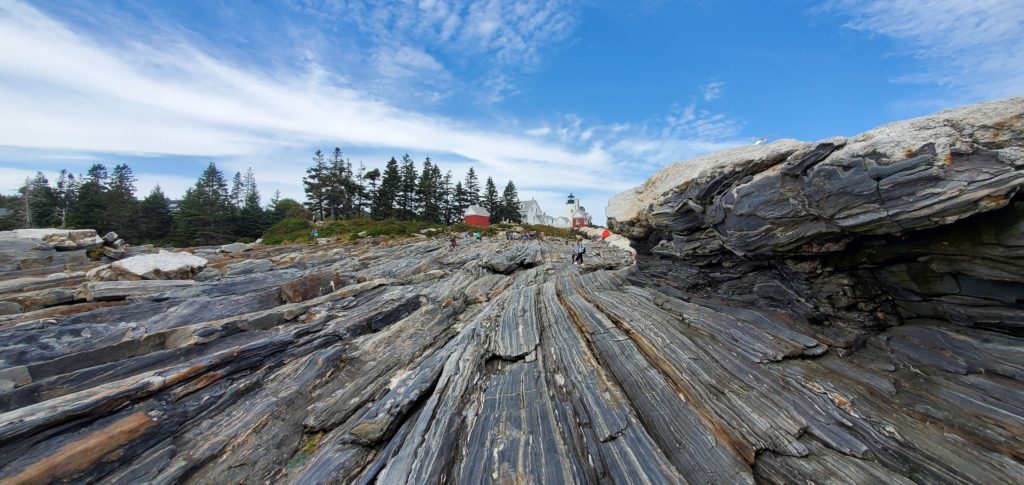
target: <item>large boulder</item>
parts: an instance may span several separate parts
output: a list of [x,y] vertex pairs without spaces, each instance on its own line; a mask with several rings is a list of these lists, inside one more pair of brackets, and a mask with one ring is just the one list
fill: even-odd
[[[656,232],[682,246],[718,244],[738,255],[837,251],[856,235],[900,234],[937,226],[1006,206],[1024,182],[1024,96],[947,111],[918,119],[889,124],[848,139],[834,138],[808,143],[784,139],[767,145],[742,147],[675,164],[660,171],[642,185],[611,198],[606,211],[611,229],[632,239],[643,239]],[[680,247],[664,249],[678,253]]]
[[206,266],[207,260],[189,253],[179,252],[171,252],[162,249],[159,253],[135,256],[93,269],[88,274],[88,279],[95,281],[130,280],[182,280],[191,279]]
[[41,240],[52,248],[63,251],[92,248],[103,244],[104,240],[98,236],[94,229],[77,229],[73,230],[50,228],[41,228],[39,229],[21,229],[0,232],[0,239],[30,239]]

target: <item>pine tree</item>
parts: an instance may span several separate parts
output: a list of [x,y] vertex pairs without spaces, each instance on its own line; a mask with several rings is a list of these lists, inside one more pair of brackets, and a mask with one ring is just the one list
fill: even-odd
[[261,199],[257,187],[253,170],[249,167],[242,179],[242,206],[238,211],[235,226],[235,233],[238,238],[256,239],[260,237],[266,228],[266,216],[261,205]]
[[303,179],[304,189],[307,198],[306,205],[313,214],[314,220],[323,220],[325,216],[325,209],[327,181],[329,169],[327,165],[322,151],[317,150],[313,158],[314,166],[307,169],[307,174]]
[[364,177],[366,173],[365,165],[360,161],[357,169],[352,175],[350,180],[353,204],[353,216],[361,218],[366,216],[367,196],[367,192],[363,184]]
[[408,154],[405,154],[402,159],[401,176],[397,199],[399,207],[398,218],[402,220],[412,220],[416,218],[418,211],[416,200],[417,181],[418,177],[414,162]]
[[141,241],[160,242],[166,241],[171,237],[174,227],[174,221],[170,207],[170,202],[157,184],[148,195],[139,205],[139,225],[137,238]]
[[466,175],[465,182],[463,186],[467,203],[467,205],[479,205],[480,201],[480,188],[478,179],[473,167],[470,167]]
[[113,230],[123,239],[134,242],[139,238],[137,209],[138,211],[138,202],[135,196],[135,184],[136,180],[130,167],[126,164],[117,164],[111,172],[109,187],[105,195],[106,202],[103,231]]
[[365,172],[361,178],[364,181],[369,185],[368,190],[364,185],[362,189],[365,194],[366,199],[369,201],[369,208],[372,215],[373,203],[376,197],[377,189],[377,181],[381,178],[381,173],[379,169],[374,168],[372,170]]
[[398,168],[398,162],[392,157],[387,163],[379,187],[376,191],[371,210],[371,217],[376,220],[382,220],[396,217],[396,199],[401,186],[401,174]]
[[199,178],[194,186],[188,189],[179,206],[176,216],[176,238],[182,245],[204,245],[221,244],[231,240],[232,232],[231,222],[232,208],[227,184],[222,173],[212,161]]
[[456,221],[454,198],[454,188],[452,185],[452,175],[450,170],[445,173],[440,186],[441,193],[438,195],[441,202],[441,209],[443,220],[446,225],[449,225]]
[[101,164],[94,164],[89,169],[84,183],[79,187],[77,199],[75,205],[71,208],[68,219],[68,225],[79,228],[92,228],[102,233],[107,226],[105,219],[107,210],[107,171],[105,166]]
[[54,226],[59,224],[60,229],[67,227],[68,218],[71,209],[75,204],[78,194],[78,180],[66,170],[61,170],[54,190],[54,194],[56,201],[55,211],[53,217]]
[[456,221],[462,221],[469,203],[465,190],[461,182],[457,182],[452,194],[454,219]]
[[499,211],[501,221],[513,223],[522,223],[522,215],[520,211],[520,202],[518,196],[517,190],[513,182],[510,180],[504,189]]
[[350,195],[347,192],[347,187],[346,180],[349,176],[346,169],[346,165],[340,148],[336,147],[333,152],[326,169],[323,179],[323,188],[325,204],[326,217],[333,219],[341,218],[345,211],[346,199],[350,199]]
[[37,172],[36,176],[30,180],[26,178],[28,199],[28,214],[30,217],[25,221],[30,225],[26,227],[48,227],[52,225],[52,217],[56,209],[57,201],[53,190],[50,186],[48,180],[42,172]]
[[488,177],[485,183],[484,194],[481,200],[481,204],[487,211],[491,213],[495,220],[501,220],[498,216],[501,211],[500,202],[496,187],[491,177]]
[[435,223],[439,223],[445,221],[442,212],[441,186],[442,182],[441,178],[440,169],[437,165],[431,163],[429,156],[425,161],[416,192],[418,205],[420,209],[419,219],[423,221]]
[[240,172],[236,172],[233,177],[229,197],[232,205],[237,208],[241,207],[243,199],[243,186],[242,175]]

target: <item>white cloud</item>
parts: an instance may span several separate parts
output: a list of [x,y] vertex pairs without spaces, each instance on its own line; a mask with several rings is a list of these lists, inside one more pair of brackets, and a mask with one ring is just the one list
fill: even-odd
[[704,101],[709,102],[717,99],[721,96],[725,83],[718,81],[714,81],[702,86],[702,94]]
[[450,119],[404,111],[354,90],[323,83],[315,73],[289,77],[244,70],[217,60],[187,45],[177,45],[163,51],[147,46],[136,46],[131,50],[116,50],[98,45],[26,5],[15,3],[0,7],[0,43],[8,47],[0,51],[0,94],[5,100],[0,127],[0,145],[48,149],[63,148],[110,153],[148,153],[244,156],[283,146],[308,146],[312,141],[329,140],[344,144],[398,148],[434,153],[453,153],[492,166],[515,165],[525,162],[540,162],[570,166],[584,163],[599,169],[611,169],[609,156],[596,149],[579,150],[477,128]]
[[[136,155],[200,156],[213,158],[228,175],[252,165],[265,200],[277,188],[286,196],[301,198],[301,179],[309,157],[295,155],[336,143],[348,150],[409,152],[419,160],[428,154],[458,177],[471,165],[500,184],[513,179],[521,191],[577,192],[588,196],[588,209],[602,221],[604,199],[644,180],[654,168],[729,144],[740,126],[728,117],[690,105],[666,117],[639,124],[593,124],[573,114],[526,131],[513,120],[508,128],[478,125],[400,108],[355,89],[339,85],[337,77],[313,65],[304,71],[267,72],[225,62],[177,38],[164,38],[159,45],[105,38],[106,44],[72,29],[24,3],[8,2],[0,7],[0,85],[0,147],[56,154],[64,161],[71,155]],[[491,4],[471,7],[481,11],[449,21],[457,10],[440,1],[418,5],[435,14],[437,30],[451,29],[452,38],[471,35],[466,24],[483,22],[494,8],[532,32],[545,31],[551,19],[529,19],[541,3],[528,1],[521,7]],[[445,69],[427,50],[398,48],[378,52],[381,64],[397,70]],[[187,175],[160,175],[161,168],[132,166],[138,171],[140,197],[158,182],[171,197],[179,196],[195,179]],[[488,34],[492,53],[538,34],[509,35],[504,24]]]
[[900,42],[908,54],[920,59],[924,66],[923,70],[911,72],[897,80],[909,82],[932,83],[949,88],[969,100],[1000,97],[1021,94],[1024,88],[1024,2],[1017,0],[838,0],[827,3],[822,10],[849,16],[848,28],[885,36]]

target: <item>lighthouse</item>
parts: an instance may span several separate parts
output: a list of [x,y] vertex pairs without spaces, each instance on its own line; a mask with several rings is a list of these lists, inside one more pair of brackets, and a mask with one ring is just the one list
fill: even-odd
[[580,209],[580,201],[570,192],[566,204],[565,217],[571,221],[573,217],[574,213]]
[[580,200],[570,193],[566,204],[566,217],[569,222],[569,227],[574,229],[588,226],[591,222],[591,217],[580,204]]

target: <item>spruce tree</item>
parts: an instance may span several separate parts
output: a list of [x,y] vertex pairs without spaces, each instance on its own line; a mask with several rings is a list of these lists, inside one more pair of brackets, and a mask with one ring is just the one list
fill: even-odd
[[329,174],[329,169],[322,151],[317,150],[314,155],[313,159],[314,165],[307,170],[307,174],[303,179],[304,190],[307,198],[306,205],[313,214],[315,220],[324,220],[325,214],[326,191]]
[[517,190],[513,182],[510,180],[505,187],[500,205],[501,207],[499,211],[501,215],[500,220],[512,223],[522,223],[522,215],[520,211],[520,202],[518,196]]
[[443,222],[441,194],[441,178],[439,166],[431,163],[430,158],[426,158],[417,188],[417,200],[420,211],[419,217],[421,221],[436,223]]
[[101,232],[106,228],[105,218],[107,209],[107,200],[106,195],[108,178],[106,167],[101,164],[95,164],[90,167],[84,182],[79,188],[76,202],[70,211],[68,224],[77,228],[91,228]]
[[463,187],[465,194],[467,205],[478,205],[480,202],[480,188],[478,179],[474,169],[470,167],[467,172]]
[[230,202],[234,207],[239,208],[242,206],[243,194],[243,186],[242,175],[240,172],[236,172],[233,177],[229,194]]
[[53,218],[53,223],[61,228],[66,228],[71,209],[75,204],[78,194],[78,180],[66,170],[61,170],[54,190],[54,194],[56,202]]
[[402,160],[400,186],[398,192],[397,200],[399,207],[398,218],[402,220],[411,220],[415,219],[418,213],[418,209],[416,201],[416,191],[418,183],[418,175],[414,162],[408,154],[404,154]]
[[50,227],[53,223],[52,218],[56,210],[57,202],[53,189],[50,186],[48,180],[42,172],[37,172],[36,176],[30,181],[28,181],[28,188],[30,221],[31,227]]
[[242,206],[237,212],[235,227],[235,233],[238,238],[258,239],[266,228],[266,216],[261,205],[261,199],[257,187],[253,170],[249,167],[242,179]]
[[439,186],[440,192],[438,195],[441,202],[441,211],[443,220],[446,225],[452,224],[456,219],[455,215],[453,194],[454,188],[452,185],[452,175],[449,169],[445,174]]
[[232,207],[227,183],[222,173],[212,161],[199,178],[194,186],[187,190],[178,208],[176,216],[176,239],[183,245],[210,245],[228,243],[232,238]]
[[481,200],[481,204],[495,219],[497,221],[502,220],[498,217],[501,211],[500,202],[496,187],[491,177],[488,177],[485,183],[484,194]]
[[376,220],[382,220],[396,217],[396,199],[401,186],[402,177],[398,167],[398,162],[392,157],[387,163],[379,187],[376,191],[371,210],[371,217]]
[[466,193],[461,181],[456,183],[455,187],[452,194],[453,204],[452,208],[454,216],[454,221],[459,222],[464,219],[465,212],[469,204]]
[[164,242],[171,238],[174,227],[174,221],[170,207],[170,202],[158,184],[139,205],[139,229],[138,240],[149,242]]
[[365,166],[361,160],[357,169],[351,175],[349,182],[352,195],[352,213],[349,217],[365,218],[367,202],[367,192],[363,184],[364,177],[366,172]]
[[[372,215],[373,209],[373,202],[375,201],[377,190],[377,183],[381,176],[381,171],[375,168],[364,173],[362,179],[366,185],[361,184],[365,196],[368,201],[369,209]],[[366,184],[369,186],[367,189]]]
[[125,240],[133,242],[139,239],[137,208],[138,202],[135,196],[135,184],[136,180],[130,167],[126,164],[117,164],[111,172],[109,187],[105,194],[106,206],[103,231],[112,230]]
[[333,152],[326,167],[326,171],[323,177],[323,188],[325,204],[325,216],[334,219],[342,218],[346,211],[345,207],[350,200],[350,195],[347,191],[348,185],[346,181],[350,177],[340,148],[336,147]]

